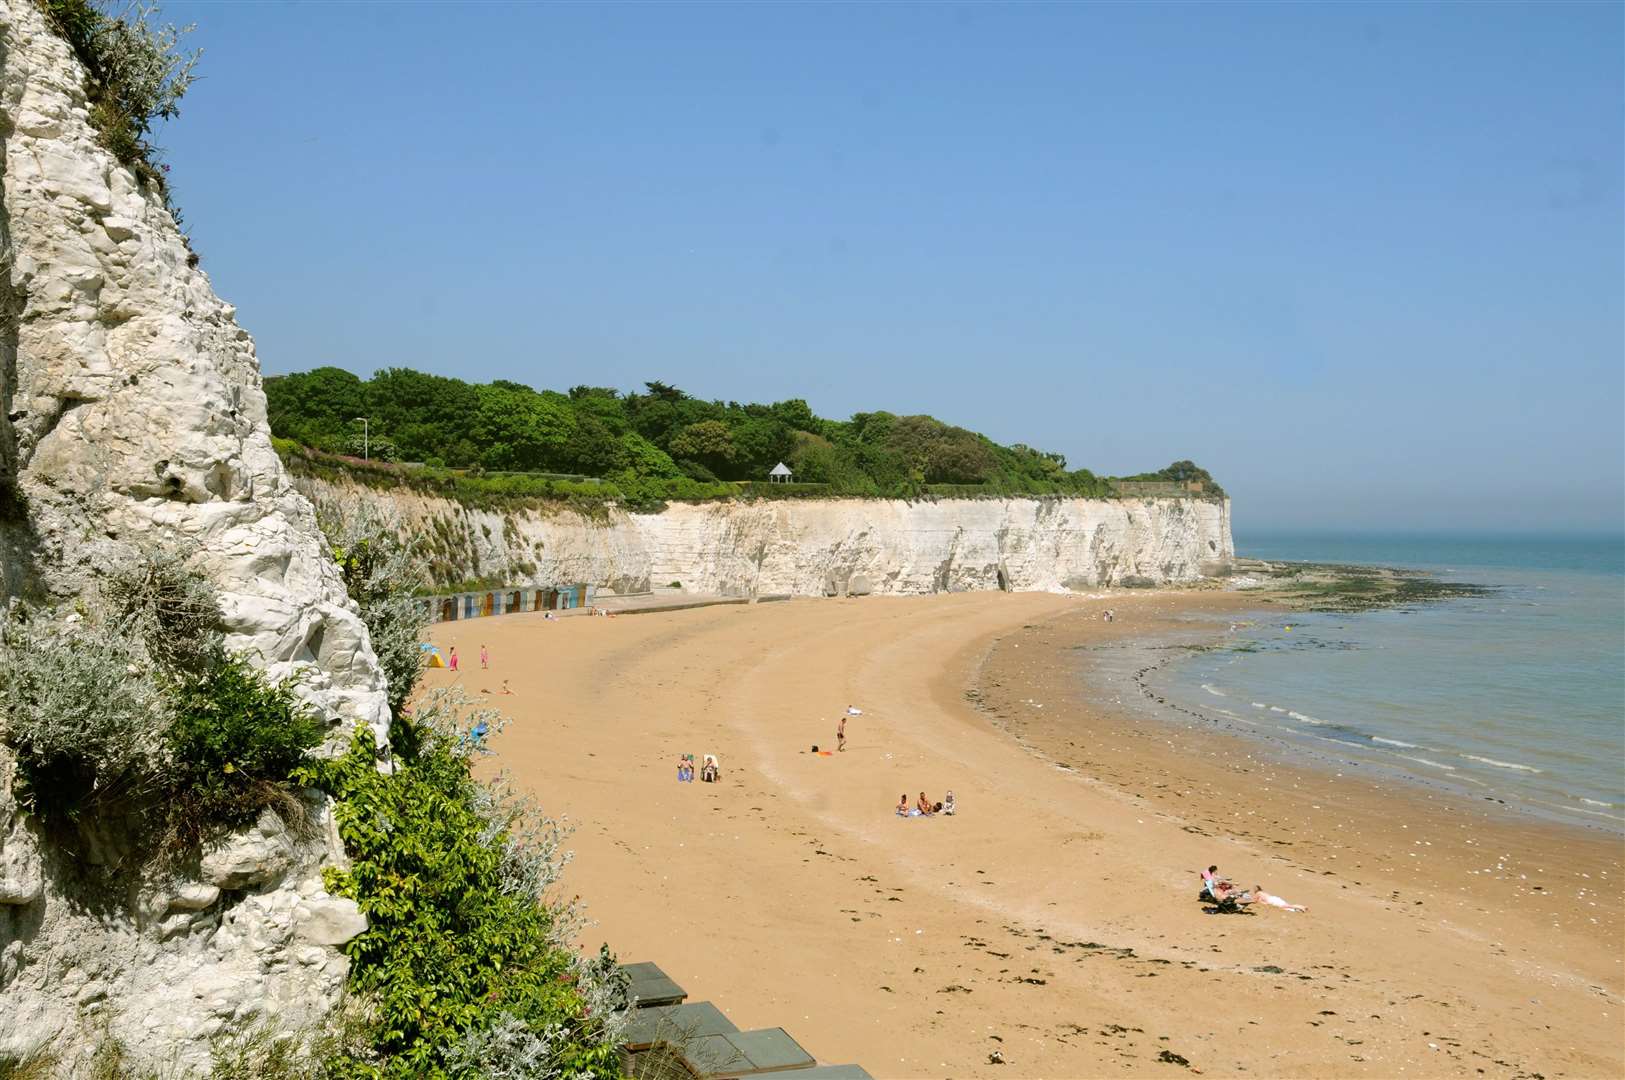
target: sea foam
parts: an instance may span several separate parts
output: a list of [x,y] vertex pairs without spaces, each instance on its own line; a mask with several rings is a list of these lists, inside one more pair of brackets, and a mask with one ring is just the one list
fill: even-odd
[[1476,755],[1468,754],[1460,754],[1462,758],[1486,764],[1495,767],[1536,774],[1540,774],[1544,771],[1535,767],[1517,763],[1505,762]]

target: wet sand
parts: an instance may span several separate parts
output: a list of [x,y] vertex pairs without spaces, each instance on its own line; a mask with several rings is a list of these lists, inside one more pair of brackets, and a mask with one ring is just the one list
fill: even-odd
[[[1203,592],[1124,594],[1105,600],[1024,593],[813,601],[547,622],[531,614],[435,626],[432,641],[460,646],[468,691],[511,683],[515,696],[490,699],[514,717],[493,759],[532,788],[546,809],[579,823],[567,883],[599,922],[589,943],[606,938],[623,959],[657,960],[699,1000],[712,1000],[742,1027],[784,1026],[823,1062],[859,1061],[877,1076],[1082,1077],[1128,1075],[1616,1077],[1625,1074],[1621,844],[1614,838],[1522,819],[1494,807],[1272,759],[1254,742],[1113,705],[1122,688],[1084,687],[1073,646],[1165,630],[1181,611],[1244,611],[1255,599]],[[1307,914],[1204,915],[1192,870],[1207,864],[1311,907]],[[900,792],[954,789],[961,809],[953,819],[901,820],[891,814]],[[680,752],[721,754],[721,784],[674,782]],[[848,752],[815,757],[807,747],[833,748],[835,721],[849,703],[865,709],[848,723]],[[465,670],[483,642],[492,649],[492,671]],[[425,683],[445,686],[455,676],[435,669]]]

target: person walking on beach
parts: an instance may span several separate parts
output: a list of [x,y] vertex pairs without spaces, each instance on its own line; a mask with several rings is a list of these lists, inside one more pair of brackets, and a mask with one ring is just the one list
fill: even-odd
[[449,651],[449,669],[454,672],[459,671],[459,660],[457,651],[455,646],[452,646]]
[[844,751],[846,738],[845,733],[846,719],[844,716],[839,719],[837,730],[838,751]]
[[487,646],[483,643],[480,648],[480,660],[482,669],[488,669],[489,665],[489,656]]

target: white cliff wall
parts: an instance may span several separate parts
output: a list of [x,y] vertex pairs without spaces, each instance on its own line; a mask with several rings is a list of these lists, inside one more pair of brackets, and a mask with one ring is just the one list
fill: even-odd
[[[195,265],[168,211],[94,141],[78,63],[31,0],[0,0],[0,161],[0,599],[60,600],[74,596],[120,551],[168,542],[194,550],[221,590],[231,646],[255,654],[275,675],[304,671],[306,693],[335,725],[365,721],[383,739],[388,718],[384,684],[367,636],[321,543],[310,504],[292,488],[271,446],[253,343]],[[323,834],[296,839],[273,816],[210,855],[185,878],[97,896],[86,881],[120,882],[116,840],[67,849],[45,836],[11,799],[9,765],[0,749],[0,1058],[48,1046],[68,1067],[103,1030],[126,1043],[141,1066],[165,1069],[207,1063],[207,1037],[269,1016],[296,1025],[323,1014],[339,997],[347,963],[333,945],[359,931],[359,912],[321,889],[320,865],[344,857],[319,800],[311,807]]]
[[912,502],[874,499],[765,500],[672,505],[658,514],[610,512],[598,519],[567,510],[481,510],[400,488],[387,490],[301,477],[295,482],[315,500],[341,508],[368,504],[399,517],[409,533],[427,545],[445,583],[467,577],[512,585],[590,583],[619,592],[635,592],[679,582],[687,592],[747,595],[911,594],[1005,588],[1020,591],[1080,590],[1104,586],[1180,583],[1197,579],[1233,558],[1228,501],[1185,499],[1092,500],[1069,498],[950,499]]

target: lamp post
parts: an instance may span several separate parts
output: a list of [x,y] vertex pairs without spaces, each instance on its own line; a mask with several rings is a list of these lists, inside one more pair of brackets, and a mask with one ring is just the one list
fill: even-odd
[[363,423],[364,427],[364,460],[370,461],[370,427],[369,418],[365,417],[357,417],[352,419],[352,422],[359,421]]

